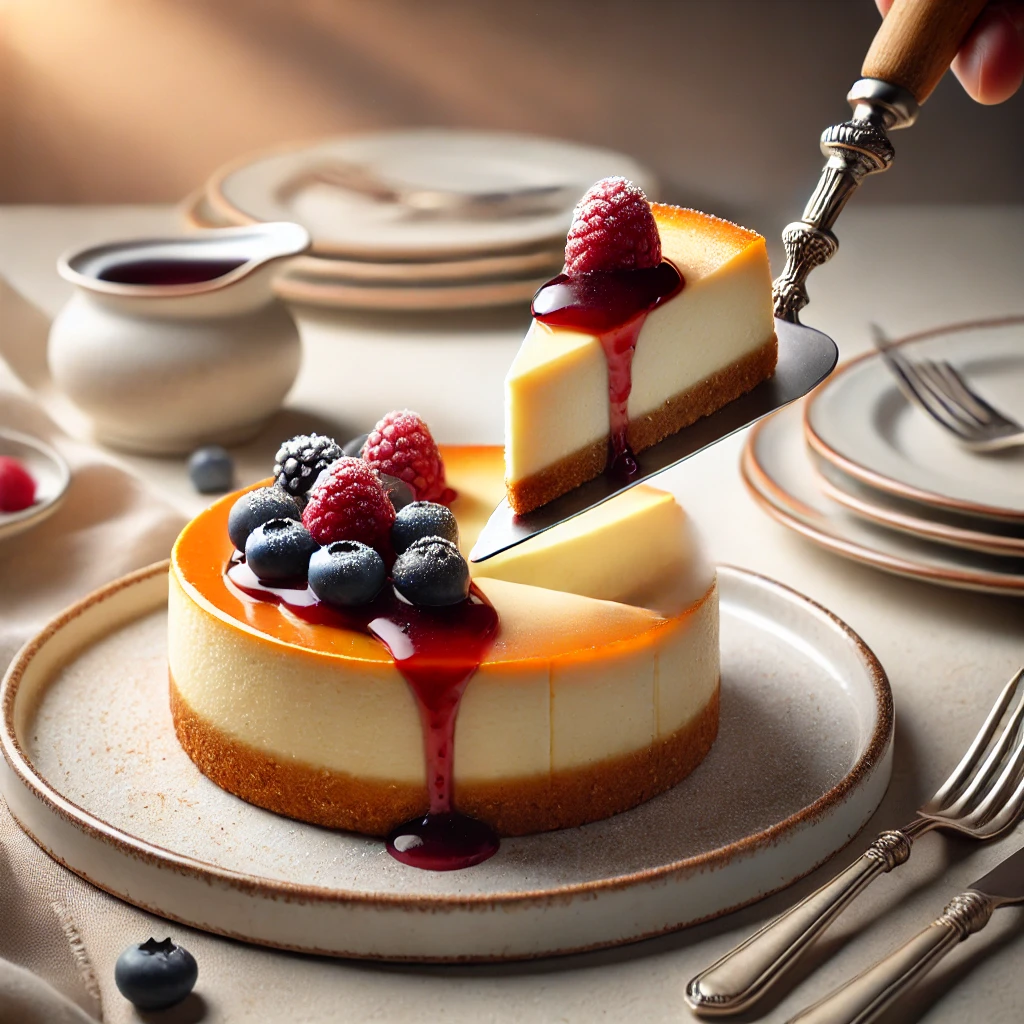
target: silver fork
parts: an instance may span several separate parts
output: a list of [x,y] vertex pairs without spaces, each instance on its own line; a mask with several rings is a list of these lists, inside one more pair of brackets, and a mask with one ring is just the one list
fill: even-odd
[[576,186],[561,184],[525,185],[483,193],[464,193],[456,190],[421,187],[403,187],[391,184],[369,166],[337,159],[300,170],[277,186],[275,194],[279,201],[286,202],[310,185],[319,184],[366,196],[374,201],[402,206],[411,212],[422,215],[494,218],[525,216],[565,209],[567,216],[577,192]]
[[957,767],[911,822],[900,829],[883,831],[857,860],[828,883],[773,920],[688,983],[686,1001],[697,1012],[707,1015],[730,1015],[749,1009],[801,956],[819,934],[881,873],[891,871],[909,858],[913,842],[935,828],[948,829],[977,840],[990,840],[1014,826],[1024,810],[1024,728],[1024,699],[1019,700],[1024,667],[1007,683]]
[[912,361],[891,344],[879,326],[871,325],[874,344],[896,377],[901,389],[908,399],[954,436],[963,445],[974,452],[987,453],[1024,446],[1024,426],[996,409],[969,386],[964,378],[949,362],[928,360]]

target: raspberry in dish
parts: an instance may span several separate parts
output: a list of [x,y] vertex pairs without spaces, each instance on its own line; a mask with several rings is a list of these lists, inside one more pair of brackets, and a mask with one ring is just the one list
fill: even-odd
[[32,476],[20,460],[11,456],[0,456],[0,512],[13,513],[29,508],[36,500],[36,482]]

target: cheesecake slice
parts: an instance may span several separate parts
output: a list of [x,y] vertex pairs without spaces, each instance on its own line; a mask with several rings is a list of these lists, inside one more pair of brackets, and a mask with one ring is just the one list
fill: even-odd
[[[637,453],[742,395],[773,374],[777,358],[769,265],[764,237],[711,215],[673,206],[651,204],[661,244],[660,268],[620,272],[607,278],[609,290],[628,288],[632,273],[652,297],[637,310],[614,295],[609,303],[625,311],[626,322],[616,323],[614,308],[597,329],[570,326],[545,312],[543,288],[534,303],[535,317],[505,381],[505,479],[508,499],[516,514],[529,512],[604,472],[614,454],[616,401],[627,447]],[[593,275],[580,275],[599,303],[606,278]],[[615,364],[609,352],[630,344],[631,364]],[[677,284],[659,287],[654,274],[671,275],[666,263],[679,274]],[[564,274],[550,285],[563,288],[579,283]]]

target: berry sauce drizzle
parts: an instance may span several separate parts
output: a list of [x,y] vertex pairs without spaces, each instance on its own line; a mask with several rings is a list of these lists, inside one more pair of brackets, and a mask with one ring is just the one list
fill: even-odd
[[263,584],[242,560],[234,560],[226,573],[234,587],[253,599],[279,604],[305,622],[370,633],[386,647],[416,698],[423,726],[429,798],[428,814],[397,827],[387,839],[388,853],[405,864],[431,870],[451,870],[470,866],[490,858],[498,848],[498,838],[488,825],[452,809],[452,788],[455,721],[463,692],[488,650],[498,629],[498,615],[483,595],[474,585],[467,600],[458,605],[440,608],[414,606],[398,599],[390,585],[369,605],[344,610],[319,601],[302,580],[293,587]]
[[609,472],[627,480],[637,471],[636,461],[627,441],[628,419],[628,400],[632,385],[632,362],[639,333],[648,314],[665,300],[677,294],[683,287],[683,278],[671,263],[663,260],[657,267],[615,271],[596,271],[571,277],[561,274],[542,286],[534,297],[532,311],[535,319],[552,326],[565,326],[597,335],[606,357],[609,378],[610,430]]

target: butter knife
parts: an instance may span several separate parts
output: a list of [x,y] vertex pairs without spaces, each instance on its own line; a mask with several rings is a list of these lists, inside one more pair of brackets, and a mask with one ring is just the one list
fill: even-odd
[[970,885],[965,892],[953,898],[938,918],[906,944],[820,1001],[791,1019],[790,1024],[865,1024],[873,1020],[904,991],[928,971],[955,946],[986,926],[996,908],[1024,902],[1024,847],[1004,860],[993,870]]

